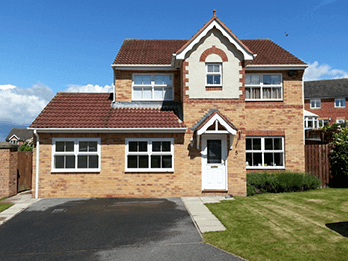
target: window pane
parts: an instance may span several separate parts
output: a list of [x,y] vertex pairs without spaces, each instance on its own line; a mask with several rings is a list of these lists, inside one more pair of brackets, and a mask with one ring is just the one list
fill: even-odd
[[220,75],[214,75],[214,84],[220,84]]
[[263,84],[268,84],[266,85],[271,84],[271,75],[263,75]]
[[164,92],[164,99],[167,100],[172,100],[173,98],[173,89],[171,88],[163,88]]
[[252,139],[248,138],[246,140],[246,150],[252,150]]
[[136,99],[142,99],[142,88],[135,88],[134,86],[133,91],[133,98]]
[[213,72],[214,70],[213,71],[214,67],[213,65],[208,65],[208,72]]
[[143,84],[146,85],[151,85],[151,75],[143,75],[142,79],[143,77]]
[[160,168],[160,160],[161,156],[157,156],[157,155],[155,156],[151,156],[151,168]]
[[162,156],[162,168],[171,168],[172,166],[172,156],[170,155],[166,156]]
[[283,153],[274,153],[274,166],[284,166],[283,161]]
[[93,155],[89,156],[89,168],[98,168],[98,156],[96,155]]
[[273,153],[265,153],[264,156],[264,166],[273,166],[274,163],[273,158]]
[[167,152],[171,151],[170,150],[171,145],[170,147],[171,143],[172,142],[167,141],[163,142],[162,143],[162,151]]
[[64,143],[66,142],[58,142],[57,140],[56,145],[56,152],[64,152]]
[[221,140],[207,140],[207,151],[208,149],[207,162],[210,163],[221,163]]
[[137,142],[129,142],[129,149],[128,147],[129,151],[134,152],[138,151],[137,150]]
[[263,88],[263,99],[271,99],[271,88]]
[[262,166],[262,154],[260,153],[253,153],[253,165],[251,166]]
[[128,168],[137,168],[137,156],[128,156]]
[[88,142],[82,141],[84,142],[80,141],[79,144],[79,151],[82,152],[87,152],[87,150]]
[[218,65],[213,65],[214,67],[214,72],[220,72],[220,66]]
[[75,156],[65,156],[66,158],[66,168],[75,168]]
[[207,75],[207,84],[213,84],[213,76],[211,75]]
[[272,84],[276,84],[279,85],[280,83],[280,75],[273,75],[271,76]]
[[67,142],[66,143],[66,150],[65,151],[69,152],[73,152],[74,150],[74,142],[73,141],[69,141]]
[[55,156],[55,168],[64,168],[64,156]]
[[274,138],[274,150],[282,150],[282,139],[280,138]]
[[251,98],[250,95],[250,88],[245,88],[245,97],[246,99],[250,99]]
[[139,156],[139,168],[148,168],[148,156]]
[[251,75],[251,84],[255,85],[259,85],[260,83],[260,79],[259,75]]
[[245,83],[246,85],[250,85],[251,83],[251,76],[249,75],[245,75]]
[[274,139],[270,138],[265,138],[265,150],[273,150],[273,146],[272,141]]
[[272,88],[272,98],[277,99],[281,99],[281,89],[280,87],[278,88]]
[[96,152],[97,150],[97,142],[95,141],[90,141],[89,144],[89,151],[92,152]]
[[172,76],[170,75],[166,75],[162,78],[164,78],[164,84],[169,85],[167,86],[172,86],[173,85],[172,80]]
[[148,99],[146,100],[152,99],[152,89],[150,88],[143,88],[143,99]]
[[260,99],[260,88],[252,88],[252,98],[255,99]]
[[157,151],[157,152],[161,151],[161,142],[152,142],[152,151]]
[[256,150],[261,150],[261,138],[253,138],[253,148],[251,149]]
[[78,158],[78,168],[87,168],[87,157],[89,156],[85,155],[82,155],[84,156],[79,155]]
[[139,85],[143,84],[142,83],[142,76],[140,75],[135,75],[134,78],[134,84]]
[[319,108],[321,107],[320,101],[321,102],[320,100],[316,100],[316,107]]
[[139,150],[137,151],[142,152],[146,152],[147,150],[147,142],[146,141],[144,142],[139,142]]
[[163,85],[164,83],[164,81],[163,76],[159,75],[155,75],[155,84],[158,85]]
[[154,99],[163,99],[163,88],[157,88],[159,87],[155,88],[154,89]]
[[252,166],[252,153],[246,153],[246,166]]

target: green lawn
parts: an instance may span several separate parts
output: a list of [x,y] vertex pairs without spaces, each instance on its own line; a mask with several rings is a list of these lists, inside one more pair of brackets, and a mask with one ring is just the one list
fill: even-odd
[[[302,192],[257,195],[252,197],[236,197],[236,200],[205,205],[221,220],[227,229],[226,231],[204,233],[203,236],[206,242],[249,260],[348,260],[348,189],[321,189],[312,191]],[[340,231],[344,236],[328,228],[326,223],[347,222]]]
[[1,201],[7,198],[8,197],[0,199],[0,213],[13,205],[12,203],[1,203]]

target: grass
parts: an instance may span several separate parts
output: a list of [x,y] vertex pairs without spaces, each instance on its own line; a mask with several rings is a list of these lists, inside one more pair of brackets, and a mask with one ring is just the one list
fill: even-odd
[[[13,205],[12,203],[0,203],[0,213]],[[6,197],[1,199],[0,200],[1,201],[8,198],[9,197]]]
[[[226,227],[227,231],[203,233],[204,241],[249,260],[347,260],[348,252],[348,189],[320,189],[314,191],[258,195],[251,197],[238,197],[234,200],[206,205],[220,220]],[[344,230],[337,230],[340,234],[328,228],[326,224],[346,221]]]

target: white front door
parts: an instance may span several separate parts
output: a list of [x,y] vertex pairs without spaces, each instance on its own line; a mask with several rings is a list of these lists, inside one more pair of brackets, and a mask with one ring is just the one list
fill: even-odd
[[227,140],[226,135],[209,135],[207,134],[202,137],[202,189],[227,190]]

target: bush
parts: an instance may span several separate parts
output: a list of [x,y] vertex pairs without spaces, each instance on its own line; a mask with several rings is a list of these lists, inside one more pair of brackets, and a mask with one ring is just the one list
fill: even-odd
[[23,143],[19,148],[19,151],[32,151],[33,149],[32,145],[34,144],[31,142],[27,142]]
[[247,195],[251,196],[255,194],[270,193],[288,192],[297,191],[301,191],[318,188],[320,185],[320,180],[316,177],[312,175],[308,174],[304,175],[303,173],[284,171],[273,173],[266,172],[258,173],[247,173]]

